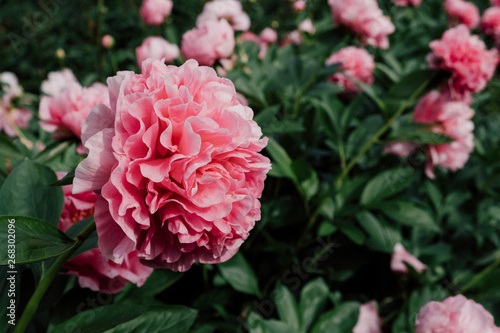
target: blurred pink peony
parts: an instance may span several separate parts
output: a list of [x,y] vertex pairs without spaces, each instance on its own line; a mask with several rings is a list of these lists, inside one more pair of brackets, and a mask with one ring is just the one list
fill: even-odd
[[108,49],[113,47],[115,42],[114,38],[111,35],[107,34],[102,37],[102,41],[101,42],[103,47]]
[[418,101],[413,114],[414,123],[424,123],[432,125],[431,130],[448,136],[456,140],[450,143],[434,145],[428,145],[428,156],[426,166],[426,173],[429,178],[435,178],[433,168],[438,165],[454,171],[463,167],[467,161],[474,148],[474,138],[473,133],[474,125],[471,119],[475,112],[466,104],[462,102],[452,101],[448,95],[436,91],[432,91]]
[[173,5],[172,0],[144,0],[140,8],[140,15],[143,21],[148,25],[154,26],[161,25],[164,21],[166,17],[170,15]]
[[16,128],[21,128],[25,129],[29,127],[29,122],[33,115],[28,109],[16,107],[12,101],[16,98],[21,97],[23,92],[21,87],[15,74],[10,72],[4,72],[0,74],[0,89],[2,89],[3,93],[2,99],[0,101],[0,130],[10,137],[16,137],[17,135]]
[[500,328],[495,325],[493,316],[481,305],[473,301],[468,299],[462,295],[458,295],[446,298],[443,302],[431,301],[421,308],[416,321],[415,333],[439,333],[443,332],[450,333],[500,333]]
[[42,82],[41,86],[41,90],[45,95],[55,96],[62,92],[66,88],[68,84],[73,83],[78,83],[78,82],[72,71],[66,68],[60,71],[52,72],[48,73],[48,79]]
[[433,52],[427,56],[430,68],[439,69],[452,72],[452,76],[449,83],[451,95],[453,99],[464,100],[470,100],[470,94],[484,89],[489,81],[493,76],[499,60],[498,50],[487,50],[484,42],[474,35],[471,36],[468,28],[464,25],[460,25],[446,31],[441,39],[432,41],[429,45]]
[[302,43],[302,38],[301,34],[299,30],[294,30],[286,34],[285,38],[281,41],[280,46],[285,46],[291,44],[301,45]]
[[178,67],[166,65],[150,58],[142,64],[142,74],[119,72],[117,76],[108,79],[111,109],[103,105],[94,108],[84,125],[82,138],[89,155],[77,168],[73,189],[75,193],[92,190],[100,190],[95,217],[99,239],[99,248],[106,257],[120,263],[128,253],[138,249],[140,261],[149,266],[167,268],[177,271],[187,271],[196,260],[202,263],[219,263],[227,260],[235,254],[260,216],[259,200],[270,165],[269,159],[258,153],[267,145],[267,139],[261,139],[261,129],[252,119],[252,109],[239,104],[232,81],[217,77],[213,69],[198,65],[193,59]]
[[222,19],[220,20],[205,21],[194,28],[183,34],[181,45],[181,52],[185,59],[195,59],[201,65],[212,66],[216,60],[223,58],[227,58],[233,53],[235,45],[234,31],[226,20]]
[[384,153],[388,154],[392,154],[398,156],[402,158],[409,156],[411,152],[415,150],[418,146],[418,144],[411,142],[389,142],[391,143],[386,143],[384,146]]
[[479,11],[477,7],[472,3],[467,1],[461,0],[445,0],[444,5],[445,10],[451,21],[451,25],[454,25],[455,22],[461,23],[465,25],[470,29],[472,29],[478,26],[480,19]]
[[143,61],[148,58],[152,58],[158,60],[162,60],[162,58],[165,63],[169,63],[176,59],[179,55],[179,49],[177,45],[170,43],[161,37],[152,36],[145,39],[140,46],[136,48],[136,54],[137,62],[140,68]]
[[491,5],[494,6],[500,6],[500,0],[490,0]]
[[395,28],[391,21],[386,17],[380,9],[376,0],[327,0],[330,6],[334,24],[340,24],[345,26],[360,36],[361,42],[378,48],[387,49],[389,46],[389,41],[387,36],[395,31]]
[[295,12],[299,12],[304,11],[307,5],[305,1],[303,0],[295,0],[293,4],[293,8]]
[[406,250],[401,243],[397,243],[394,247],[392,256],[391,261],[391,270],[396,273],[403,274],[408,274],[408,270],[405,264],[405,262],[413,267],[418,273],[422,273],[427,267],[415,257],[408,252]]
[[422,1],[423,0],[393,0],[394,3],[398,6],[407,6],[411,5],[415,7],[419,7]]
[[343,72],[333,74],[328,80],[341,86],[347,93],[353,93],[360,90],[360,88],[353,79],[357,79],[366,84],[373,84],[373,78],[372,73],[375,68],[375,64],[373,56],[364,49],[350,46],[333,53],[327,60],[325,64],[330,65],[337,63],[342,63],[338,70]]
[[218,20],[223,18],[227,20],[234,30],[239,31],[247,31],[250,27],[250,17],[243,11],[240,0],[213,0],[205,3],[202,13],[198,17],[196,23],[198,26],[208,21]]
[[[77,276],[81,287],[105,293],[116,293],[122,290],[126,284],[130,282],[142,286],[153,270],[141,264],[137,255],[137,251],[132,252],[126,256],[121,266],[104,257],[96,247],[83,253],[68,261],[64,266],[68,271],[66,274]],[[75,194],[71,193],[72,185],[63,186],[65,198],[63,210],[59,224],[59,228],[63,231],[65,231],[74,224],[86,218],[94,215],[94,206],[98,196],[92,191]],[[60,179],[64,174],[57,173]]]
[[500,38],[500,7],[493,6],[487,9],[483,14],[481,21],[481,29],[484,34],[491,36],[497,39]]
[[359,311],[359,316],[356,324],[353,329],[353,333],[382,333],[381,327],[382,321],[378,314],[378,306],[376,301],[372,301],[361,305]]
[[266,27],[259,35],[259,37],[261,42],[270,44],[271,43],[276,43],[278,38],[278,34],[277,34],[276,30],[273,29],[269,27]]
[[242,42],[246,41],[250,41],[253,42],[258,45],[260,44],[260,37],[255,34],[255,33],[248,31],[246,31],[241,34],[238,39]]
[[89,87],[83,87],[77,82],[70,81],[66,84],[66,88],[57,94],[49,96],[42,96],[39,104],[40,125],[45,131],[57,133],[55,139],[74,137],[81,138],[81,132],[83,123],[93,107],[102,103],[109,105],[108,92],[106,85],[99,83],[95,83]]
[[310,34],[314,34],[315,32],[315,28],[311,20],[310,19],[306,19],[300,23],[298,29],[301,32],[306,32]]

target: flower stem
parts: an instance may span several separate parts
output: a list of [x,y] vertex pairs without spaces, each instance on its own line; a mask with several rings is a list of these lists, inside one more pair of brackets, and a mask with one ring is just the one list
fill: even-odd
[[66,252],[60,256],[56,260],[39,282],[38,286],[32,296],[25,308],[23,313],[13,333],[19,333],[24,332],[36,310],[40,301],[53,280],[57,275],[65,263],[70,259],[72,255],[81,245],[96,229],[95,221],[92,221],[81,233],[76,236],[74,245]]

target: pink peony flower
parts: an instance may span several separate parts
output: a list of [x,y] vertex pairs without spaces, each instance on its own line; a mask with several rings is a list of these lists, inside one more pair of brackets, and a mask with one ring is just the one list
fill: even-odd
[[423,0],[393,0],[394,3],[398,6],[407,6],[411,5],[415,7],[419,7],[422,1]]
[[169,63],[176,59],[179,55],[179,49],[177,45],[170,43],[161,37],[152,36],[145,39],[140,46],[136,48],[136,59],[140,68],[143,61],[148,58],[153,58],[157,60],[162,60],[166,63]]
[[41,86],[41,90],[45,95],[55,96],[62,92],[66,88],[68,84],[73,83],[79,83],[71,70],[66,68],[60,71],[52,72],[48,73],[48,79],[42,82]]
[[462,168],[465,164],[474,148],[474,140],[473,133],[474,125],[471,119],[475,112],[466,104],[462,102],[451,101],[449,96],[435,91],[431,91],[418,102],[415,108],[413,116],[414,122],[432,124],[431,130],[435,132],[443,134],[456,140],[448,144],[428,145],[428,156],[426,166],[426,173],[429,178],[435,178],[433,168],[438,165],[453,171]]
[[468,299],[462,295],[459,295],[446,298],[443,302],[431,301],[421,308],[416,321],[415,333],[439,333],[443,332],[450,333],[500,333],[500,328],[495,325],[493,316],[480,304]]
[[498,39],[500,36],[500,7],[493,6],[487,9],[483,14],[481,21],[481,29],[485,35],[489,35]]
[[[70,81],[66,85],[65,89],[54,95],[41,97],[39,108],[39,113],[41,120],[40,125],[45,131],[57,133],[56,138],[76,137],[81,139],[81,130],[84,121],[94,106],[103,103],[109,105],[107,88],[104,84],[96,83],[89,87],[83,87],[77,82]],[[57,77],[59,79],[68,74],[63,74]]]
[[299,30],[294,30],[288,33],[287,33],[285,37],[280,44],[280,46],[285,46],[291,44],[301,45],[302,43],[302,37]]
[[327,60],[325,64],[330,65],[337,63],[341,63],[341,65],[338,69],[343,72],[333,74],[328,80],[339,85],[348,93],[353,93],[360,90],[360,87],[355,83],[353,79],[357,79],[367,84],[373,84],[373,78],[372,73],[375,68],[375,64],[373,56],[364,49],[350,46],[333,53]]
[[395,31],[395,28],[391,21],[386,17],[380,9],[376,0],[327,0],[330,6],[334,24],[340,24],[345,26],[360,36],[362,43],[385,49],[389,48],[389,41],[387,36]]
[[262,43],[269,43],[267,44],[275,43],[277,42],[278,36],[277,32],[273,29],[268,27],[263,30],[262,31],[259,36],[261,44]]
[[499,60],[498,50],[487,50],[485,44],[475,35],[471,36],[468,28],[464,25],[460,25],[446,31],[441,39],[432,41],[429,45],[433,52],[427,56],[430,68],[441,69],[453,73],[449,83],[451,95],[453,99],[466,100],[470,99],[470,94],[474,92],[478,92],[482,90],[486,87],[487,83],[493,76]]
[[315,32],[315,28],[311,20],[310,19],[306,19],[300,23],[298,29],[301,32],[306,32],[310,34],[314,34]]
[[0,88],[3,92],[3,95],[0,101],[0,130],[10,137],[16,137],[17,133],[16,128],[21,128],[25,129],[29,127],[29,122],[33,115],[28,109],[16,107],[13,103],[13,100],[21,96],[23,91],[15,74],[8,72],[4,72],[0,74]]
[[260,44],[260,37],[255,34],[255,33],[248,31],[244,32],[238,38],[240,42],[249,41],[253,42],[258,45]]
[[222,20],[205,21],[195,28],[188,31],[183,35],[181,45],[181,52],[185,59],[194,59],[200,63],[198,64],[210,66],[213,65],[215,61],[221,58],[227,58],[233,53],[235,45],[234,32],[233,30],[227,21],[222,19]]
[[[105,293],[116,293],[120,291],[130,282],[142,286],[153,270],[141,264],[137,255],[137,250],[128,254],[121,265],[119,265],[104,257],[96,247],[79,255],[67,262],[64,266],[68,270],[66,274],[77,276],[81,287]],[[94,192],[90,191],[77,194],[72,194],[72,185],[63,186],[65,198],[63,210],[59,224],[59,228],[63,231],[65,231],[74,224],[86,218],[94,215],[94,209],[95,203],[98,197]],[[58,173],[60,179],[62,175]]]
[[307,5],[305,1],[303,0],[295,0],[293,4],[293,8],[295,12],[299,12],[304,11]]
[[164,21],[166,17],[170,15],[173,5],[172,0],[144,0],[140,8],[140,15],[142,19],[147,25],[154,26],[161,25]]
[[108,49],[113,47],[115,42],[114,38],[111,35],[107,34],[102,37],[102,41],[101,42],[103,47]]
[[384,153],[388,154],[392,154],[398,156],[402,158],[409,156],[411,152],[415,150],[418,146],[418,144],[411,142],[389,142],[391,143],[386,143],[384,146]]
[[250,27],[250,17],[243,11],[240,0],[213,0],[205,3],[202,13],[197,17],[196,25],[198,26],[208,21],[223,19],[227,20],[234,30],[239,31],[247,31]]
[[500,0],[490,0],[491,5],[494,6],[500,6]]
[[405,264],[405,262],[413,267],[418,273],[422,273],[426,269],[426,265],[421,262],[414,256],[407,252],[401,243],[397,243],[394,247],[392,256],[391,261],[391,270],[396,273],[403,274],[408,274],[408,270]]
[[235,254],[260,216],[260,204],[258,200],[262,192],[266,175],[270,167],[269,159],[258,153],[267,145],[267,139],[260,139],[262,134],[258,125],[252,120],[253,111],[238,102],[234,87],[230,80],[217,77],[213,69],[201,66],[191,59],[180,67],[168,66],[149,58],[143,63],[142,74],[119,72],[117,76],[108,79],[111,108],[103,105],[94,108],[84,125],[82,139],[89,156],[77,167],[73,191],[77,193],[92,190],[100,190],[95,217],[99,239],[99,248],[106,257],[119,263],[129,253],[137,249],[140,260],[147,266],[169,268],[176,271],[187,271],[196,260],[202,263],[219,263],[227,260]]
[[455,22],[461,23],[465,25],[470,29],[476,28],[479,23],[480,19],[479,11],[477,7],[472,3],[467,1],[461,0],[445,0],[444,5],[445,10],[451,21],[452,25]]
[[360,306],[360,310],[358,320],[354,328],[353,329],[353,333],[382,333],[381,327],[382,321],[378,314],[378,307],[376,301],[371,301]]

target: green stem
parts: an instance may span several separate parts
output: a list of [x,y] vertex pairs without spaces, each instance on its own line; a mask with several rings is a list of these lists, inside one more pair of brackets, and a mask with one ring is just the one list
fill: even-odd
[[500,265],[500,255],[496,260],[496,261],[491,264],[484,269],[476,275],[463,287],[458,291],[458,294],[462,294],[464,293],[482,279],[492,271]]
[[38,305],[46,291],[65,263],[70,259],[72,255],[91,234],[96,230],[95,221],[92,221],[81,233],[76,236],[74,245],[66,252],[60,256],[56,260],[39,282],[38,286],[32,296],[25,308],[23,313],[13,333],[19,333],[24,332],[36,310]]

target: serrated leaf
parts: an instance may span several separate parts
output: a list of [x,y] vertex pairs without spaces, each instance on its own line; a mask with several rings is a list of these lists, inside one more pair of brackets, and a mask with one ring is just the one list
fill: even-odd
[[[34,262],[54,257],[62,254],[71,249],[75,242],[69,238],[60,230],[47,221],[25,216],[8,215],[10,216],[0,216],[0,244],[11,244],[9,240],[15,240],[15,264],[22,264]],[[2,251],[0,255],[0,265],[7,265],[9,262],[9,257],[7,251]],[[15,232],[10,233],[8,229],[13,229]],[[9,224],[16,226],[9,228]],[[8,237],[13,234],[14,238]],[[13,219],[14,223],[10,223]]]

